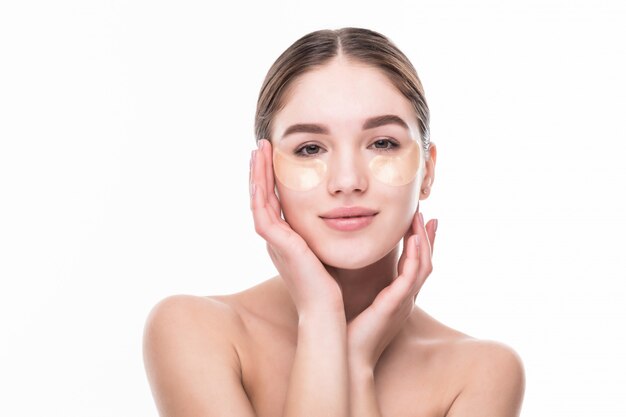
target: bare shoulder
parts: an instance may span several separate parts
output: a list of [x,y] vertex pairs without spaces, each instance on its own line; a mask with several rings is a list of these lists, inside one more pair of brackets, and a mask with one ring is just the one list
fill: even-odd
[[212,298],[188,295],[172,295],[158,302],[149,313],[146,322],[144,332],[144,341],[148,343],[153,342],[160,342],[164,340],[153,340],[168,335],[182,337],[186,340],[201,343],[203,339],[212,338],[217,334],[221,335],[225,343],[235,334],[238,322],[236,313],[229,305]]
[[152,309],[147,318],[144,330],[144,354],[147,366],[150,365],[150,356],[161,355],[174,348],[179,349],[193,349],[199,352],[210,348],[214,350],[219,347],[224,355],[222,359],[235,368],[239,365],[235,344],[240,328],[239,316],[231,306],[212,297],[204,297],[188,295],[174,295],[159,301]]
[[164,299],[156,304],[149,314],[145,324],[143,353],[146,371],[157,407],[162,415],[218,414],[235,409],[241,416],[253,416],[253,411],[241,383],[241,368],[235,341],[241,328],[236,312],[227,304],[213,298],[184,295],[176,295]]
[[478,339],[468,336],[455,341],[455,346],[468,360],[468,365],[479,368],[484,368],[490,366],[512,368],[511,370],[516,370],[523,371],[523,365],[520,357],[513,348],[503,343],[491,340]]
[[460,369],[463,381],[463,385],[447,413],[448,417],[461,415],[466,416],[473,416],[516,417],[520,414],[525,388],[525,374],[522,360],[515,350],[506,344],[489,340],[480,340],[468,337],[458,340],[455,344],[456,355],[461,365]]
[[433,350],[439,352],[449,360],[455,361],[470,373],[474,374],[481,369],[495,368],[508,370],[513,374],[523,375],[523,366],[521,358],[514,349],[503,343],[491,340],[478,339],[447,326],[431,317],[421,309],[417,309],[414,318],[414,335],[426,345],[433,346]]
[[468,376],[466,385],[469,386],[475,383],[484,384],[489,382],[502,387],[507,384],[513,386],[523,388],[524,380],[524,369],[522,360],[516,351],[511,347],[503,343],[491,340],[482,340],[467,336],[457,340],[452,343],[452,347],[458,360],[463,363],[463,367]]
[[482,340],[466,336],[457,338],[450,345],[457,368],[461,383],[460,388],[446,415],[450,417],[459,415],[470,416],[516,417],[520,414],[525,387],[525,375],[523,363],[517,352],[509,346],[500,342],[489,340]]
[[523,363],[517,352],[511,347],[503,343],[491,340],[481,340],[446,326],[428,315],[423,310],[419,310],[415,317],[417,323],[414,340],[415,352],[427,365],[426,369],[430,370],[433,379],[443,378],[447,400],[442,405],[447,412],[445,416],[474,416],[513,417],[519,415],[525,387],[525,375]]
[[230,330],[237,324],[238,316],[234,309],[227,303],[220,300],[216,297],[204,297],[188,295],[172,295],[160,301],[153,307],[148,316],[146,323],[146,330],[148,331],[170,326],[174,326],[181,331],[196,331],[202,328],[218,326]]

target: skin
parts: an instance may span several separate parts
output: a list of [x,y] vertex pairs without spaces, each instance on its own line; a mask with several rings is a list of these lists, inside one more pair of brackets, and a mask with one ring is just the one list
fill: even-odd
[[[390,149],[383,148],[379,150],[380,154],[375,156],[369,160],[368,166],[374,178],[386,184],[396,186],[404,185],[412,181],[418,174],[422,174],[420,168],[424,162],[420,150],[421,143],[417,140],[403,141],[401,148],[394,148],[392,144],[381,143],[376,145],[390,147]],[[293,154],[295,149],[290,149],[286,152],[274,147],[273,152],[273,166],[275,178],[281,185],[296,191],[308,191],[320,185],[324,179],[328,170],[326,158],[314,157],[323,155],[311,155],[307,157]]]
[[[433,182],[437,150],[433,144],[423,175],[400,187],[376,181],[366,163],[382,151],[371,144],[384,137],[419,140],[416,120],[410,104],[379,70],[340,56],[329,63],[300,77],[285,99],[285,106],[276,116],[271,140],[261,140],[259,149],[252,154],[250,178],[251,206],[257,233],[264,238],[279,275],[240,293],[207,297],[171,296],[155,306],[147,320],[144,338],[144,362],[158,409],[163,416],[284,416],[327,415],[363,417],[394,416],[518,416],[524,391],[524,374],[520,359],[510,347],[494,342],[477,340],[442,324],[415,305],[417,294],[432,270],[432,255],[437,223],[434,219],[425,224],[416,203],[428,197]],[[289,152],[311,142],[320,146],[315,158],[324,158],[329,171],[320,185],[305,191],[292,190],[275,181],[272,163],[273,147]],[[319,214],[341,206],[365,206],[379,211],[370,225],[353,233],[340,232],[326,227]],[[396,114],[408,123],[409,130],[390,125],[363,131],[363,120],[383,114]],[[328,135],[298,133],[282,139],[282,133],[293,123],[320,123],[328,127]]]

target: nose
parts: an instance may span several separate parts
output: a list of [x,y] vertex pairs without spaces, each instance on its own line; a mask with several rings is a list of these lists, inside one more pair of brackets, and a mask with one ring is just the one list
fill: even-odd
[[339,193],[349,194],[354,192],[361,193],[365,192],[368,186],[368,174],[366,162],[358,153],[352,150],[347,150],[343,152],[337,152],[330,158],[328,170],[328,189],[329,193],[335,195]]

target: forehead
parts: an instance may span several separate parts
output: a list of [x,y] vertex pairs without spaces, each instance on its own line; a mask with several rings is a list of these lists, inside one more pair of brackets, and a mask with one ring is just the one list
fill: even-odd
[[336,58],[327,64],[304,74],[296,79],[283,99],[284,106],[274,119],[274,134],[279,135],[292,123],[322,123],[327,125],[333,130],[361,128],[364,119],[374,116],[390,114],[397,115],[406,121],[412,130],[417,131],[417,123],[415,113],[411,104],[402,94],[382,70],[365,64],[341,58]]

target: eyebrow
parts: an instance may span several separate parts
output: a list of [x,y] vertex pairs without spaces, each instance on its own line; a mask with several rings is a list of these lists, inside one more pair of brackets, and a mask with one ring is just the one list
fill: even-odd
[[[366,119],[362,127],[363,130],[371,129],[382,126],[392,124],[400,126],[407,130],[410,130],[408,124],[403,119],[396,115],[387,114],[389,115],[385,115],[377,116]],[[328,134],[329,130],[327,126],[316,124],[307,123],[303,124],[295,124],[288,127],[282,135],[281,140],[287,136],[292,134],[299,133]]]

